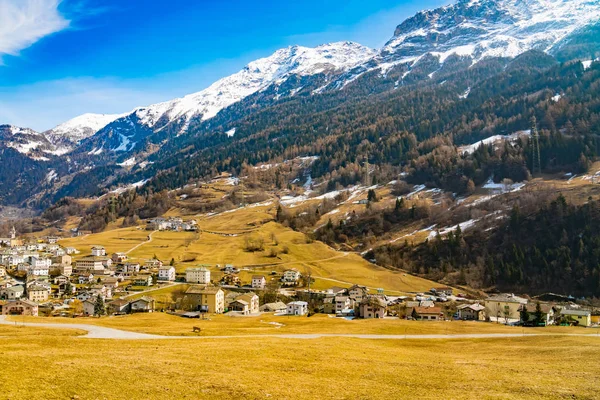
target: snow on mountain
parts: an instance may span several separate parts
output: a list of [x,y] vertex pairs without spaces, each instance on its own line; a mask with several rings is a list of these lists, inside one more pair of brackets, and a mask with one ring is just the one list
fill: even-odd
[[382,48],[382,55],[408,61],[414,60],[427,52],[439,57],[441,63],[452,54],[470,56],[476,61],[489,57],[513,57],[533,49],[549,52],[562,40],[579,29],[595,21],[600,20],[600,5],[599,1],[581,0],[459,0],[457,3],[434,10],[423,11],[408,19],[398,26],[393,38]]
[[342,72],[362,63],[374,56],[376,51],[361,45],[351,42],[341,42],[328,44],[312,48],[293,46],[276,51],[273,55],[252,62],[239,72],[218,81],[203,91],[170,101],[134,110],[141,122],[150,127],[154,127],[159,121],[172,121],[176,120],[182,123],[181,131],[186,129],[192,119],[197,118],[207,120],[214,117],[221,110],[275,83],[282,83],[291,75],[307,76],[330,72]]
[[34,151],[39,156],[38,151],[47,152],[54,149],[52,145],[43,134],[41,134],[31,129],[18,127],[10,125],[0,125],[0,146],[14,149],[20,153],[33,157]]
[[126,115],[127,114],[100,114],[86,113],[63,123],[50,130],[45,133],[49,140],[54,143],[59,143],[70,142],[75,144],[86,138],[91,136],[113,121]]

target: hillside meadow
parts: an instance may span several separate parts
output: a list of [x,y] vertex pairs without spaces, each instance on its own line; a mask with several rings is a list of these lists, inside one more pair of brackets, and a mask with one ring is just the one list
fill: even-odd
[[595,337],[533,337],[485,340],[368,340],[335,338],[300,340],[294,339],[236,338],[226,339],[138,341],[93,340],[76,337],[72,331],[0,326],[2,397],[9,399],[33,398],[54,399],[266,399],[313,399],[333,396],[338,399],[487,399],[597,399],[596,377],[600,375],[600,366],[593,361],[600,353],[600,340]]
[[[247,283],[255,273],[268,274],[273,271],[279,272],[294,267],[304,273],[311,273],[315,279],[314,289],[324,289],[334,286],[349,286],[356,283],[373,288],[381,288],[391,295],[426,291],[435,286],[434,282],[407,274],[403,271],[394,271],[372,264],[355,253],[338,251],[321,242],[308,239],[306,235],[286,227],[273,221],[274,205],[267,204],[237,209],[214,215],[203,214],[195,217],[201,232],[193,232],[147,231],[140,227],[121,228],[80,237],[61,240],[61,245],[76,247],[82,252],[78,257],[88,254],[92,245],[103,245],[109,254],[115,252],[127,252],[132,261],[142,262],[155,256],[167,263],[173,258],[178,273],[184,273],[186,268],[207,264],[213,271],[212,279],[217,280],[222,276],[215,265],[232,264],[241,269],[240,280]],[[248,242],[261,242],[262,250],[248,251]]]

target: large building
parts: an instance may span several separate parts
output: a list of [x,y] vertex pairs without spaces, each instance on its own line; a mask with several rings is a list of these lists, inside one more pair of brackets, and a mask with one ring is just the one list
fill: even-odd
[[198,268],[188,268],[186,271],[186,282],[190,283],[201,284],[210,284],[210,270],[204,267],[200,267]]
[[94,255],[90,256],[84,257],[76,261],[76,270],[80,273],[86,271],[94,272],[95,271],[104,271],[108,267],[112,266],[112,260],[105,256],[95,256]]
[[1,310],[3,315],[23,315],[38,316],[38,305],[35,303],[28,300],[10,300],[3,304]]
[[220,287],[201,285],[193,285],[186,291],[182,301],[182,309],[212,313],[223,313],[225,308],[225,296],[223,291]]
[[167,267],[163,267],[159,268],[158,275],[158,280],[161,281],[175,281],[176,275],[176,271],[174,267],[170,266],[165,266]]
[[485,306],[489,319],[494,322],[511,323],[518,322],[520,319],[520,314],[521,306],[528,303],[527,299],[516,296],[513,294],[500,294],[489,297],[485,301]]

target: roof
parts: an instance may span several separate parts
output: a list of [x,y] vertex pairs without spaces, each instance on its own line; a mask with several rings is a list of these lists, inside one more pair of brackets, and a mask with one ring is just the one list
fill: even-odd
[[124,306],[130,303],[130,301],[123,299],[116,299],[118,300],[113,300],[113,301],[109,303],[109,305],[122,306]]
[[9,300],[5,303],[8,305],[12,303],[22,303],[29,306],[34,307],[38,306],[38,304],[34,302],[30,301],[26,299],[18,299],[16,300]]
[[255,293],[251,292],[247,292],[249,293],[246,293],[236,297],[235,300],[240,300],[244,301],[251,302],[254,297],[258,298],[258,297]]
[[265,279],[265,276],[263,275],[253,275],[252,277],[253,281],[255,279]]
[[520,297],[516,296],[513,294],[499,294],[497,295],[491,296],[486,299],[486,301],[504,302],[525,304],[528,302],[527,299]]
[[231,304],[234,303],[238,303],[248,306],[249,304],[250,303],[244,300],[239,299],[235,299],[235,300],[231,302]]
[[482,305],[478,303],[474,304],[464,304],[457,307],[458,310],[467,309],[467,308],[472,310],[475,311],[481,311],[485,310],[485,306]]
[[286,308],[286,304],[280,301],[276,302],[264,304],[263,306],[260,307],[261,312],[263,310],[271,309],[269,310],[281,310]]
[[565,315],[584,316],[591,316],[591,311],[587,310],[582,310],[567,309],[563,309],[560,314]]
[[442,313],[442,309],[439,307],[414,307],[415,312],[418,314],[433,314],[438,315]]
[[287,306],[293,305],[302,306],[308,306],[308,303],[304,301],[295,301],[288,303]]
[[383,299],[379,297],[374,296],[364,297],[360,304],[362,305],[366,305],[371,304],[376,305],[380,307],[387,307],[387,302]]
[[150,303],[154,301],[154,299],[150,297],[144,296],[136,300],[132,301],[132,303],[139,302],[141,301],[146,303]]
[[[543,314],[547,314],[551,312],[553,308],[553,305],[549,304],[540,303],[540,307]],[[535,313],[537,309],[537,303],[527,303],[529,304],[525,305],[526,309],[529,313]]]
[[100,261],[106,261],[110,259],[109,257],[105,256],[90,256],[83,257],[78,260],[76,260],[76,262],[83,261],[95,261],[93,262]]
[[203,267],[199,267],[195,268],[188,268],[187,267],[186,272],[190,271],[193,272],[209,272],[209,270],[207,268]]
[[215,294],[222,290],[221,288],[214,286],[192,285],[187,289],[185,293],[188,294]]

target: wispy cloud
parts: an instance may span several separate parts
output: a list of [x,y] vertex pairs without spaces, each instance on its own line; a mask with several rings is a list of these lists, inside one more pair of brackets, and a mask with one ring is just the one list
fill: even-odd
[[0,63],[3,55],[18,55],[20,51],[32,45],[44,37],[62,30],[69,26],[69,21],[59,12],[58,8],[61,0],[0,0]]

